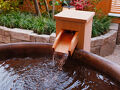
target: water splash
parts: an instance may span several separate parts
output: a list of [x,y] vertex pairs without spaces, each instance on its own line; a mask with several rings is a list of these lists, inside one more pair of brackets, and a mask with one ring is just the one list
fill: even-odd
[[53,57],[53,64],[54,66],[57,65],[59,70],[62,70],[63,64],[64,66],[66,59],[67,61],[68,55],[69,54],[62,53],[54,52]]

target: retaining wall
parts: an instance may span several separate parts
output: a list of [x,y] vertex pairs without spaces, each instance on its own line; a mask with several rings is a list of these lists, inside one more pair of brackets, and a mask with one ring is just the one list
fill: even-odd
[[[55,39],[56,35],[57,34],[53,33],[50,35],[39,35],[35,33],[31,30],[26,30],[22,29],[14,28],[13,29],[1,26],[0,27],[0,43],[9,43],[24,42],[38,42],[49,43],[53,43]],[[101,56],[106,56],[112,54],[116,45],[117,32],[118,28],[118,24],[111,24],[110,29],[110,31],[104,35],[99,36],[97,37],[91,38],[91,52],[97,54]]]

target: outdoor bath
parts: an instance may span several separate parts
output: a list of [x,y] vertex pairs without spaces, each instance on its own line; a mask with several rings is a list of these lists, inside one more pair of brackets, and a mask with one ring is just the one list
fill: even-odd
[[74,51],[73,56],[69,56],[64,66],[62,71],[58,69],[58,67],[53,65],[53,61],[52,59],[53,51],[52,46],[51,44],[33,43],[13,43],[15,44],[0,45],[0,76],[1,74],[0,81],[0,85],[1,89],[9,90],[10,89],[21,89],[19,90],[28,89],[32,90],[43,89],[57,89],[55,90],[62,89],[68,89],[66,90],[75,89],[81,89],[85,90],[87,89],[108,90],[119,90],[120,88],[120,66],[105,59],[101,57],[96,55],[79,49]]
[[1,74],[0,81],[0,87],[1,89],[10,90],[15,89],[26,90],[37,90],[41,89],[46,90],[60,90],[64,89],[69,90],[73,89],[84,90],[89,89],[94,90],[119,90],[120,88],[120,66],[112,62],[97,55],[90,53],[90,44],[92,27],[92,23],[93,17],[96,14],[93,12],[80,11],[72,10],[65,10],[56,15],[55,14],[56,24],[56,38],[54,44],[47,43],[33,42],[17,43],[1,44],[0,47],[0,76]]

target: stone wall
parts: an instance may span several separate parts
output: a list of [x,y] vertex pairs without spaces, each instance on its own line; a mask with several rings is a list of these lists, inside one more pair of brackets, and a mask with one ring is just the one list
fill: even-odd
[[117,36],[117,41],[116,42],[118,46],[120,43],[120,24],[119,24]]
[[[50,35],[39,35],[30,30],[26,30],[22,29],[14,28],[13,29],[1,26],[0,27],[0,43],[9,43],[24,42],[38,42],[49,43],[53,43],[55,39],[56,35],[57,34],[53,33]],[[116,45],[116,41],[118,26],[118,24],[111,24],[110,29],[110,31],[104,35],[99,36],[94,38],[91,38],[91,52],[97,54],[101,56],[106,56],[112,54],[112,52],[113,52]]]
[[54,33],[50,35],[39,35],[30,30],[26,30],[22,29],[14,28],[13,29],[4,27],[2,26],[0,26],[0,43],[8,43],[23,42],[38,42],[49,43],[53,43],[55,38],[55,34]]
[[118,28],[118,24],[112,23],[109,29],[110,29],[110,31],[104,35],[99,36],[97,37],[91,38],[91,52],[101,56],[107,56],[113,53],[114,49],[116,45],[116,41]]
[[112,54],[116,45],[116,43],[117,31],[111,30],[111,31],[104,35],[102,35],[98,37],[92,38],[91,41],[91,52],[101,56],[106,56]]

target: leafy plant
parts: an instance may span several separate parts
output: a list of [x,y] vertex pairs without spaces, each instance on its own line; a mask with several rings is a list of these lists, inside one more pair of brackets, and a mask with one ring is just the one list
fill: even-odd
[[94,10],[96,6],[97,3],[101,1],[102,0],[72,0],[71,5],[75,6],[76,10]]
[[[13,11],[15,12],[11,12],[6,14],[4,13],[0,15],[0,25],[12,28],[20,28],[33,30],[35,32],[41,34],[52,34],[50,33],[55,32],[55,21],[52,19],[43,17],[35,16],[29,13],[25,13],[17,12]],[[98,16],[96,15],[93,20],[93,24],[92,37],[98,36],[105,33],[109,30],[109,27],[111,22],[111,18],[107,16],[103,16],[105,15],[99,17],[99,14]]]
[[45,29],[45,33],[47,34],[51,34],[49,33],[55,32],[56,27],[55,26],[55,21],[54,21],[51,19],[47,19],[46,22]]
[[100,17],[95,16],[93,20],[93,24],[92,33],[92,37],[95,37],[103,34],[107,32],[108,32],[111,21],[111,18],[107,16],[103,16],[99,18]]
[[19,2],[22,0],[0,0],[0,11],[2,12],[6,12],[18,10],[18,8]]
[[64,6],[68,6],[69,8],[70,4],[70,0],[60,0],[60,1],[63,7]]
[[11,12],[6,14],[4,13],[0,15],[0,25],[12,28],[20,28],[33,30],[35,32],[41,34],[50,34],[55,31],[55,21],[51,19],[43,17],[35,16],[29,13],[25,13],[17,12],[13,11],[15,12]]

